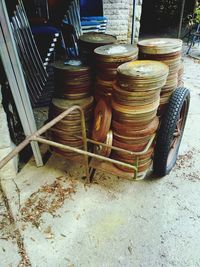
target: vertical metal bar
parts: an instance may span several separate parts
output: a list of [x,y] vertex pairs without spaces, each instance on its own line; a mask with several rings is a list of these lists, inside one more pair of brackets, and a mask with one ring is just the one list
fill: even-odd
[[182,25],[184,12],[185,4],[185,0],[182,0],[181,12],[180,16],[180,20],[178,34],[178,38],[182,37],[181,36]]
[[136,167],[136,170],[134,170],[134,178],[132,179],[137,179],[138,173],[139,159],[138,155],[137,157],[136,155],[135,164],[134,166]]
[[[86,126],[85,121],[85,117],[84,113],[82,109],[79,109],[81,117],[81,123],[82,133],[83,147],[85,151],[88,151],[87,144]],[[84,157],[85,162],[86,174],[87,179],[90,184],[90,177],[89,166],[89,162],[88,155],[85,154]]]
[[133,0],[133,10],[132,25],[132,29],[131,40],[131,44],[134,44],[135,35],[136,31],[136,10],[137,0]]
[[[7,11],[5,0],[0,0],[0,12],[1,32],[0,40],[1,44],[0,48],[2,60],[7,76],[12,92],[16,105],[20,118],[25,134],[25,135],[29,135],[36,131],[36,126],[34,116],[31,105],[27,90],[26,84],[25,82],[21,65],[17,51]],[[43,164],[41,155],[38,143],[32,141],[31,145],[37,166],[42,166]]]

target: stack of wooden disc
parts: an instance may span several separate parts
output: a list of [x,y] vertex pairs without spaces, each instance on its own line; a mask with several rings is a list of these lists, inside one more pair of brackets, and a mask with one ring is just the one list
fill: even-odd
[[182,40],[178,39],[166,38],[158,38],[154,39],[144,40],[138,43],[140,55],[140,58],[143,59],[156,60],[161,61],[169,66],[169,73],[166,84],[162,89],[161,94],[161,100],[159,109],[163,111],[160,111],[162,114],[166,107],[173,92],[176,88],[178,84],[178,73],[180,69],[181,63],[182,53],[181,55],[182,49]]
[[112,94],[112,85],[114,80],[116,79],[117,71],[118,66],[126,62],[133,61],[137,59],[138,55],[138,48],[132,45],[126,44],[115,44],[111,45],[108,45],[99,47],[94,50],[96,63],[96,73],[97,77],[96,80],[95,93],[95,97],[97,100],[102,96],[107,96]]
[[56,61],[53,65],[54,69],[55,91],[55,97],[59,97],[62,98],[75,100],[76,99],[81,99],[90,96],[91,92],[92,84],[92,79],[90,67],[87,66],[80,61],[78,60],[69,60],[64,62],[62,61]]
[[180,68],[178,72],[178,87],[183,87],[184,85],[183,77],[184,75],[184,65],[182,61],[180,67]]
[[117,42],[117,38],[115,36],[107,34],[97,33],[91,32],[93,33],[87,33],[80,36],[79,41],[79,47],[81,55],[86,59],[87,59],[88,63],[93,65],[94,63],[94,51],[97,47],[115,43]]
[[[114,83],[114,87],[112,100],[113,116],[112,124],[113,134],[113,145],[120,148],[134,152],[140,152],[144,150],[152,137],[153,138],[158,126],[157,110],[160,102],[160,94],[161,88],[165,85],[169,70],[168,66],[160,62],[145,60],[140,61],[135,61],[123,64],[118,67],[116,83]],[[139,175],[144,172],[147,171],[152,163],[153,143],[146,153],[145,153],[139,157]],[[113,151],[112,156],[114,159],[133,164],[135,163],[135,159],[132,155],[122,152]],[[117,167],[126,171],[131,171],[130,169],[124,168],[118,165]]]
[[[74,111],[51,128],[50,133],[51,139],[56,142],[73,147],[82,149],[83,145],[81,127],[81,119],[80,114],[78,110]],[[53,98],[49,116],[51,120],[52,119],[60,114],[69,108],[74,105],[78,105],[82,107],[83,111],[84,111],[87,131],[88,136],[90,135],[91,125],[93,114],[93,97],[92,96],[79,100],[68,100],[57,98]],[[52,150],[70,159],[79,156],[77,153],[65,150],[59,149],[61,148],[52,147]]]

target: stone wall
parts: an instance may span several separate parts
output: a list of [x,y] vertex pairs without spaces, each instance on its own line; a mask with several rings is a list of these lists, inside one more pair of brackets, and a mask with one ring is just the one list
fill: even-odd
[[[107,33],[110,34],[117,36],[118,41],[124,43],[128,42],[129,44],[131,40],[132,27],[133,9],[133,0],[103,0],[103,4],[104,16],[108,17],[108,22]],[[135,42],[139,38],[140,21],[142,6],[142,0],[135,0],[137,1],[136,10],[136,37]]]
[[134,42],[137,43],[139,38],[140,30],[140,23],[142,11],[142,1],[144,0],[137,0],[137,3],[135,13],[136,18],[135,33],[135,38]]
[[[0,87],[0,160],[2,160],[14,147],[14,145],[11,140],[10,136],[7,122],[7,118],[6,114],[2,105],[2,101],[1,86]],[[8,163],[5,167],[0,170],[0,179],[11,179],[15,178],[17,172],[18,164],[18,158],[16,157]]]

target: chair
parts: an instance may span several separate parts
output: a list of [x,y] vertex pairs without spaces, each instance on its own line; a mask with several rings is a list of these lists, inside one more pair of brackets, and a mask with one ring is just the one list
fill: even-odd
[[106,17],[100,16],[91,16],[87,17],[81,17],[81,26],[83,33],[94,32],[105,33],[107,25],[108,19]]

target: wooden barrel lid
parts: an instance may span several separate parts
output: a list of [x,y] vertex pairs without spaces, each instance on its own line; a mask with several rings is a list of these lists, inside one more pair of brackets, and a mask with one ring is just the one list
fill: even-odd
[[152,112],[158,108],[160,102],[160,98],[157,98],[153,103],[141,106],[127,106],[116,103],[112,98],[112,107],[113,109],[123,113],[125,113],[133,115],[145,114],[146,113]]
[[169,69],[169,67],[165,64],[160,62],[148,60],[136,60],[138,61],[134,61],[126,63],[125,63],[119,66],[117,70],[118,74],[127,77],[128,79],[137,80],[142,80],[140,81],[155,79],[168,75]]
[[82,107],[83,109],[87,109],[87,108],[91,107],[92,104],[94,100],[93,96],[91,96],[86,98],[74,100],[69,100],[57,98],[53,98],[52,101],[53,106],[57,107],[59,109],[64,111],[65,110],[69,108],[74,105],[78,105]]
[[117,40],[118,39],[114,36],[109,34],[97,33],[91,32],[93,33],[88,33],[84,34],[79,37],[79,41],[83,42],[81,43],[102,45],[112,44],[116,42]]
[[122,62],[129,61],[129,59],[137,57],[138,53],[138,49],[136,46],[128,44],[113,44],[111,45],[107,45],[99,47],[94,50],[95,56],[96,54],[96,59],[101,61],[108,62]]
[[54,68],[61,71],[69,72],[70,74],[77,73],[86,72],[90,71],[90,67],[85,65],[83,62],[77,59],[72,59],[74,60],[70,60],[62,61],[64,60],[59,60],[53,63],[52,64],[53,68]]
[[[125,152],[113,150],[112,155],[112,156],[116,156],[121,158],[122,161],[126,159],[131,160],[135,160],[136,158],[136,156],[134,155],[129,154]],[[154,147],[152,146],[151,146],[146,153],[143,154],[138,156],[139,162],[142,160],[144,160],[149,159],[152,155],[154,151]]]
[[182,50],[183,41],[179,39],[171,38],[152,38],[154,39],[150,39],[139,41],[138,44],[139,48],[142,53],[151,54],[165,54],[178,52]]
[[137,130],[133,127],[129,125],[123,124],[125,123],[121,123],[114,121],[112,121],[112,127],[115,132],[122,135],[123,133],[125,136],[136,137],[141,137],[151,135],[155,133],[159,125],[159,120],[157,116],[156,116],[154,120],[140,130]]

